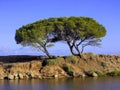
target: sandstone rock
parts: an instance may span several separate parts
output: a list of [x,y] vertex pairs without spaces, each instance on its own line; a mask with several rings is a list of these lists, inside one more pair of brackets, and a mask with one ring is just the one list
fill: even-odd
[[3,80],[4,78],[4,76],[2,75],[0,75],[0,80]]
[[97,77],[98,75],[94,72],[88,71],[90,72],[86,72],[86,75],[92,77]]
[[40,70],[38,69],[42,67],[42,63],[39,61],[31,61],[30,64],[32,70]]
[[15,76],[15,79],[19,79],[19,77],[17,76]]
[[42,76],[40,75],[39,74],[38,79],[42,79]]
[[55,73],[54,78],[58,78],[58,75],[56,74]]
[[14,79],[14,75],[10,74],[9,73],[8,78],[9,80],[13,80]]
[[4,80],[4,77],[0,77],[0,80]]
[[18,75],[19,79],[23,79],[24,78],[23,74],[19,73]]
[[29,75],[26,74],[25,77],[27,79],[31,78],[29,76]]
[[81,75],[82,79],[83,78],[87,76],[84,74]]
[[35,76],[32,72],[30,75],[31,78],[35,78]]
[[0,67],[0,75],[3,75],[4,73],[4,69],[1,65]]
[[51,77],[52,77],[56,74],[60,75],[58,74],[66,75],[65,71],[61,68],[58,66],[46,66],[42,68],[40,72],[42,75],[48,77],[46,76]]
[[18,73],[16,73],[12,74],[16,77],[18,77]]
[[30,76],[30,78],[39,79],[39,75],[37,74],[31,73]]
[[93,77],[97,77],[98,76],[94,71],[92,74]]
[[80,75],[80,73],[74,72],[73,73],[73,77],[79,77]]

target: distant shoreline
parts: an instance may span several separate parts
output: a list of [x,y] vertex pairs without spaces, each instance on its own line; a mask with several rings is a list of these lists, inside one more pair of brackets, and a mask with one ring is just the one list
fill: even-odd
[[0,62],[12,63],[13,62],[26,62],[34,60],[41,60],[47,58],[46,56],[41,56],[27,55],[10,55],[6,56],[0,56]]

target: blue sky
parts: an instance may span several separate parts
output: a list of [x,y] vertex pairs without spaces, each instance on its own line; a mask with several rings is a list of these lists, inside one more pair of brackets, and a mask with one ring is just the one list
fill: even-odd
[[[104,25],[107,30],[107,35],[103,38],[102,45],[100,48],[96,47],[88,47],[84,50],[87,52],[101,53],[108,54],[120,54],[120,40],[119,42],[120,34],[120,0],[0,0],[0,55],[4,55],[21,54],[39,54],[39,52],[29,48],[24,48],[20,45],[17,45],[14,39],[16,29],[20,28],[23,25],[34,22],[38,20],[51,17],[72,16],[86,16],[94,18],[96,20],[103,25]],[[56,48],[52,48],[51,47],[50,52],[54,54],[59,51],[59,54],[63,54],[67,51],[69,55],[70,53],[68,47],[64,44],[57,43],[57,46],[54,47]],[[60,47],[58,48],[55,47]]]

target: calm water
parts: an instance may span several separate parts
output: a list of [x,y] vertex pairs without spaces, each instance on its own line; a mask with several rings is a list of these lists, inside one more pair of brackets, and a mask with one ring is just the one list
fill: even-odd
[[0,90],[120,90],[120,77],[113,77],[115,78],[109,77],[104,77],[100,78],[87,78],[83,79],[79,78],[71,79],[58,79],[42,80],[11,80],[9,81],[5,80],[1,80],[0,83]]

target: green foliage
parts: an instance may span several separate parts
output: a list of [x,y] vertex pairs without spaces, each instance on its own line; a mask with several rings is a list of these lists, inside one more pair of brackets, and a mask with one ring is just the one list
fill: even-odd
[[60,57],[57,57],[56,59],[57,65],[63,65],[65,62],[64,58]]
[[114,70],[114,71],[107,73],[107,75],[112,76],[120,76],[120,70]]
[[47,59],[46,65],[56,65],[57,63],[55,59],[49,59],[48,61]]
[[94,72],[99,76],[105,76],[105,73],[101,71],[95,70]]
[[66,58],[66,62],[70,63],[71,64],[77,64],[78,62],[78,58],[75,56],[69,56]]
[[53,44],[48,44],[47,47],[51,47],[55,45]]
[[[62,40],[66,41],[73,55],[78,55],[83,52],[84,48],[87,46],[98,46],[102,44],[100,44],[101,40],[100,38],[105,36],[106,34],[106,29],[100,24],[95,20],[91,18],[87,17],[75,17],[63,18],[61,17],[60,19],[59,17],[55,23],[55,28],[54,26],[55,31],[53,32],[55,32],[58,39],[54,40],[57,41]],[[80,47],[79,47],[81,44],[81,52],[79,49]],[[74,52],[74,48],[75,49],[77,53]]]
[[31,46],[40,50],[44,52],[42,53],[44,53],[50,58],[52,57],[50,56],[48,51],[47,51],[46,47],[50,47],[54,45],[50,43],[50,42],[52,38],[50,37],[53,32],[53,29],[52,24],[45,19],[46,20],[41,20],[41,21],[30,24],[27,25],[22,27],[17,30],[16,31],[15,39],[18,45],[19,44],[20,44],[24,46]]

